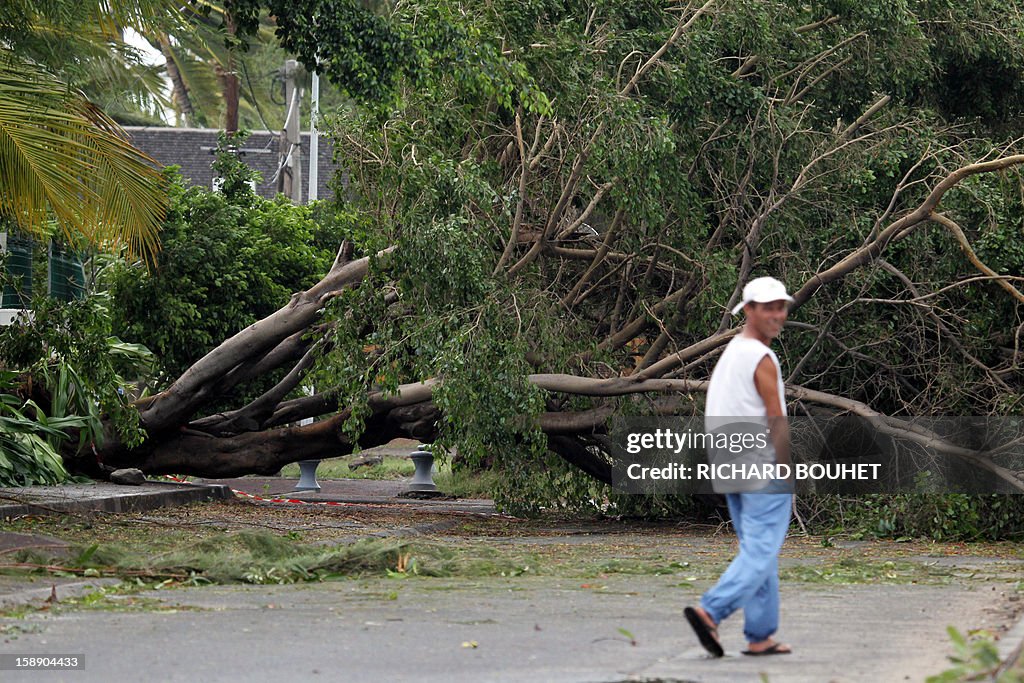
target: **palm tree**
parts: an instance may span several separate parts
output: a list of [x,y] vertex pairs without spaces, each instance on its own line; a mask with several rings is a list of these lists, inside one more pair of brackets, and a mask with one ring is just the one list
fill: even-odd
[[157,247],[157,234],[164,215],[165,199],[162,177],[151,160],[128,143],[116,123],[96,107],[45,72],[25,63],[14,64],[9,58],[0,58],[0,189],[0,212],[27,233],[45,235],[51,214],[71,240],[80,235],[96,246],[114,249],[124,245],[133,256],[151,256]]
[[72,0],[7,0],[0,9],[0,214],[28,234],[46,234],[49,220],[53,217],[68,238],[83,237],[93,244],[108,249],[126,248],[131,256],[150,257],[155,252],[166,203],[163,179],[154,162],[129,144],[121,127],[69,82],[69,73],[84,60],[72,58],[74,44],[90,43],[94,56],[102,44],[112,51],[123,44],[119,31],[128,26],[149,29],[177,21],[178,11],[169,0],[94,0],[93,4]]
[[[239,36],[231,14],[220,0],[204,0],[181,11],[189,25],[175,32],[158,32],[143,34],[152,46],[160,51],[166,60],[166,71],[172,87],[171,103],[181,123],[191,126],[222,125],[229,133],[238,129],[240,120],[245,128],[263,127],[279,128],[284,118],[275,111],[263,111],[259,104],[272,99],[266,73],[250,74],[254,57],[262,58],[264,51],[275,51],[272,21],[264,14],[253,35]],[[278,62],[283,63],[286,56],[281,52]],[[273,122],[268,124],[265,115]]]

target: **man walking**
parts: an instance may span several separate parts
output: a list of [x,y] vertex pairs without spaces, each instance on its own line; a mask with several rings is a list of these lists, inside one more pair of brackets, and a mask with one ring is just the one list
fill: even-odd
[[[717,625],[741,607],[744,612],[744,634],[748,643],[745,655],[789,654],[792,649],[772,638],[779,625],[778,555],[787,533],[792,503],[791,485],[788,480],[753,480],[747,479],[728,487],[715,483],[715,491],[726,493],[729,511],[740,543],[739,552],[714,587],[703,594],[699,607],[687,607],[683,612],[704,648],[716,658],[725,655],[717,631]],[[781,331],[788,314],[788,303],[793,301],[780,281],[769,277],[761,277],[750,281],[743,289],[743,300],[731,311],[735,316],[742,309],[746,319],[743,329],[727,346],[713,371],[708,390],[706,408],[706,431],[728,431],[731,426],[757,424],[766,430],[767,437],[759,442],[765,446],[747,451],[740,457],[748,464],[789,464],[789,434],[786,416],[784,387],[778,357],[768,346]]]

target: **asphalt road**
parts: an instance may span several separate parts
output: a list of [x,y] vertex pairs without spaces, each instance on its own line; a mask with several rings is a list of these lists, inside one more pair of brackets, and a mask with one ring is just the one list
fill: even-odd
[[145,593],[156,600],[143,611],[75,610],[0,620],[0,626],[19,625],[0,641],[0,653],[84,655],[84,670],[56,672],[30,671],[0,672],[3,681],[420,681],[431,682],[524,681],[576,682],[659,681],[754,681],[822,683],[828,681],[919,681],[948,667],[944,657],[951,652],[945,627],[1000,629],[1016,620],[1007,607],[1006,582],[921,585],[784,586],[781,638],[793,645],[793,655],[758,658],[741,656],[741,618],[728,619],[721,631],[728,655],[719,661],[706,658],[680,615],[685,599],[697,589],[679,588],[679,576],[615,576],[592,581],[530,577],[466,580],[416,578],[357,580],[285,586],[214,586]]

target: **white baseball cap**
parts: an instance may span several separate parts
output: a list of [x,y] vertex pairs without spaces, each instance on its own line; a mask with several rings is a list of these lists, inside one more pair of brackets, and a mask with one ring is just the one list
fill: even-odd
[[743,290],[742,299],[732,310],[732,315],[737,315],[747,303],[755,302],[764,303],[781,300],[792,302],[795,300],[787,293],[784,283],[772,277],[758,277],[747,283]]

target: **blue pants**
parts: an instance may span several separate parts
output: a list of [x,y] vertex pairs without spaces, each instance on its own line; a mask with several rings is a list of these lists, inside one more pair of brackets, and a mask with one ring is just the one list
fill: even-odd
[[759,642],[767,639],[775,633],[779,624],[779,600],[778,555],[787,533],[793,497],[790,493],[733,493],[726,496],[733,524],[740,542],[740,551],[714,586],[701,597],[701,606],[716,623],[720,623],[738,609],[744,609],[744,634],[748,642]]

